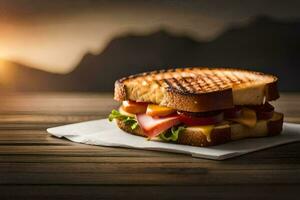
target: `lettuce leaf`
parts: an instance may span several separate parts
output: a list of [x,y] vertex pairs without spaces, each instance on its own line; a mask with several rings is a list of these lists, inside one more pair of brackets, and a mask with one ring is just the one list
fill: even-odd
[[112,120],[117,119],[123,121],[125,124],[130,126],[132,130],[136,129],[139,126],[137,121],[135,117],[127,116],[122,114],[118,111],[116,110],[112,110],[112,111],[108,118],[110,122],[111,121],[114,121]]
[[177,126],[179,127],[173,126],[173,127],[169,129],[165,132],[160,134],[159,136],[162,140],[167,141],[171,141],[176,142],[178,139],[179,134],[186,128],[183,126]]

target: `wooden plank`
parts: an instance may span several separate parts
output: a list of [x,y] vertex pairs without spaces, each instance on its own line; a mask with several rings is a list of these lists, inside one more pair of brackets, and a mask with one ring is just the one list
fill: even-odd
[[217,162],[221,165],[248,165],[249,162],[256,164],[262,164],[271,166],[275,165],[288,164],[292,163],[296,165],[300,162],[298,155],[281,155],[274,157],[271,150],[265,158],[258,152],[253,153],[252,155],[250,154],[224,161],[213,161],[202,159],[196,158],[186,155],[172,154],[168,154],[168,156],[162,156],[163,153],[158,155],[136,156],[129,155],[115,156],[110,156],[84,155],[80,156],[72,155],[17,155],[19,154],[11,155],[0,155],[0,163],[178,163],[179,166],[182,163],[199,163],[202,165],[206,165],[205,163]]
[[[89,156],[87,155],[96,156],[130,156],[128,155],[135,156],[154,156],[152,155],[163,156],[177,155],[179,154],[166,153],[154,151],[150,151],[133,149],[120,148],[106,147],[87,145],[83,145],[69,142],[73,145],[68,146],[38,145],[34,146],[34,145],[29,146],[27,145],[0,145],[0,155],[12,155],[16,154],[21,155],[49,155],[80,156]],[[290,151],[288,152],[276,152],[275,148],[270,149],[271,152],[268,152],[269,156],[273,157],[278,156],[286,156],[299,158],[298,153],[299,155],[299,142],[295,146],[289,145],[284,145],[284,150],[279,151]],[[275,154],[271,154],[269,153],[273,153]]]
[[[300,147],[300,143],[296,143],[273,148],[253,153],[223,161],[217,161],[195,158],[188,155],[149,151],[145,151],[117,148],[104,148],[104,150],[99,147],[97,153],[95,153],[94,149],[80,148],[85,145],[79,145],[72,143],[70,144],[74,144],[76,150],[68,151],[54,149],[60,153],[52,152],[38,151],[34,150],[25,152],[20,152],[18,149],[16,153],[11,152],[7,154],[0,154],[0,163],[128,163],[147,162],[145,163],[156,162],[163,163],[176,162],[180,167],[181,163],[199,163],[204,166],[208,163],[217,163],[221,168],[225,165],[243,165],[251,167],[250,163],[262,165],[269,165],[271,166],[285,164],[299,164],[300,160],[300,155],[299,151]],[[13,148],[18,147],[14,145],[8,147]],[[31,145],[26,148],[30,149]],[[110,152],[105,150],[110,149]]]
[[12,146],[15,145],[30,145],[34,146],[37,145],[48,145],[46,146],[53,145],[63,145],[67,146],[71,145],[75,145],[75,143],[73,143],[67,140],[54,137],[47,133],[43,130],[0,130],[0,145]]
[[29,145],[0,145],[0,155],[42,155],[44,156],[49,155],[72,156],[106,156],[104,157],[111,156],[155,156],[153,155],[160,156],[167,156],[178,155],[176,154],[159,152],[153,151],[139,150],[133,149],[117,148],[113,148],[88,145],[74,144],[67,146],[58,146],[48,145],[50,146],[42,145],[35,145],[37,146],[32,145],[28,146]]
[[170,156],[159,156],[155,155],[151,156],[118,156],[111,157],[109,156],[75,156],[45,155],[1,155],[0,158],[0,163],[154,163],[179,163],[177,164],[184,163],[191,163],[191,162],[195,163],[199,162],[204,163],[206,160],[199,159],[188,156],[175,154],[167,154]]
[[296,170],[300,170],[300,162],[292,164],[288,163],[279,163],[275,165],[266,164],[262,163],[245,163],[237,165],[234,163],[226,163],[226,165],[219,162],[196,162],[182,163],[179,165],[176,163],[166,163],[154,162],[148,163],[144,162],[131,164],[130,162],[124,163],[80,163],[0,163],[0,173],[48,173],[52,174],[53,173],[82,173],[121,174],[193,174],[201,174],[210,172],[215,173],[220,170],[223,171],[242,171],[251,169],[252,172],[259,171],[264,171],[271,170],[275,172],[282,173],[279,171],[286,170],[290,170],[294,171],[294,175],[300,179],[300,173]]
[[259,184],[257,185],[266,184],[300,184],[300,169],[284,170],[252,170],[248,169],[238,170],[228,170],[218,169],[208,170],[200,169],[195,171],[193,173],[175,170],[174,173],[160,173],[156,172],[142,173],[119,173],[113,172],[111,173],[91,172],[73,173],[71,170],[69,173],[51,172],[42,173],[34,172],[31,173],[27,172],[22,172],[18,173],[14,172],[0,172],[0,185],[15,184],[30,184],[28,185],[37,184],[42,185],[46,184],[75,185],[83,185],[81,184],[90,185],[96,184],[109,185],[135,185],[139,184],[144,185],[208,185],[245,184]]
[[77,185],[68,186],[56,185],[38,186],[34,185],[28,186],[17,185],[9,186],[0,186],[1,199],[19,199],[23,200],[25,196],[28,199],[67,199],[65,200],[73,199],[127,199],[184,199],[224,199],[226,196],[233,200],[248,199],[297,199],[300,185],[255,185],[242,185],[204,186],[140,186],[136,185],[132,186],[113,186],[91,185],[87,186]]
[[[286,145],[262,151],[223,161],[216,161],[194,158],[188,155],[175,154],[159,152],[134,150],[118,148],[113,148],[109,151],[106,150],[109,148],[97,148],[96,152],[94,148],[81,148],[87,145],[79,145],[75,144],[75,146],[59,148],[53,148],[53,146],[38,148],[38,146],[32,149],[32,145],[25,148],[15,145],[7,147],[11,149],[16,149],[16,152],[3,153],[0,157],[0,162],[3,163],[11,162],[30,163],[52,163],[50,162],[59,163],[104,163],[121,163],[152,162],[157,162],[166,163],[170,162],[185,163],[199,163],[204,166],[208,163],[216,163],[220,166],[228,165],[232,164],[233,165],[249,166],[251,168],[249,163],[260,165],[269,165],[272,167],[276,165],[288,164],[292,163],[295,165],[300,163],[299,143],[293,143],[295,144]],[[24,151],[20,152],[20,149]],[[31,151],[27,150],[31,149]]]
[[107,115],[100,114],[98,115],[38,115],[40,114],[32,115],[15,115],[11,114],[7,115],[2,114],[1,116],[0,114],[0,130],[20,130],[29,129],[45,130],[46,128],[58,126],[66,124],[76,123],[84,121],[94,120],[98,119],[107,118]]
[[0,124],[0,130],[44,130],[48,128],[53,127],[64,125],[66,123],[60,123],[42,124],[23,124],[11,123],[9,124]]
[[96,115],[110,112],[110,110],[118,105],[118,102],[114,101],[112,94],[108,94],[78,93],[43,93],[42,95],[39,93],[13,93],[11,94],[2,94],[0,100],[0,113],[9,114],[55,114],[53,115],[62,114],[79,114]]
[[101,115],[40,115],[36,114],[38,115],[0,115],[0,126],[3,124],[13,123],[18,124],[33,124],[31,123],[38,124],[50,124],[55,123],[53,124],[66,123],[72,123],[97,119],[100,119],[101,117],[105,118],[107,116]]

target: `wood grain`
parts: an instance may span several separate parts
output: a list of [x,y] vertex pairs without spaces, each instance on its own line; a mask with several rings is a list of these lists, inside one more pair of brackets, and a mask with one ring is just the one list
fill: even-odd
[[121,186],[117,185],[113,186],[93,185],[71,185],[67,186],[63,185],[48,185],[44,186],[36,185],[30,185],[0,186],[0,190],[2,199],[18,199],[22,200],[27,199],[93,199],[167,199],[225,199],[229,196],[231,200],[252,199],[273,199],[277,200],[288,199],[297,199],[298,196],[297,191],[300,185],[253,185],[249,184],[245,185],[230,185],[206,186],[205,185],[199,186],[145,186],[140,185],[128,186]]
[[[235,199],[295,199],[300,185],[300,143],[289,144],[223,161],[216,161],[193,158],[187,155],[128,149],[92,146],[74,143],[67,140],[53,137],[46,133],[45,128],[88,120],[105,118],[112,109],[117,107],[118,103],[112,100],[112,94],[51,93],[20,93],[18,94],[4,94],[0,99],[0,199],[125,199],[129,198],[138,199],[151,199],[155,198],[170,199],[197,199],[201,198],[210,199],[228,198]],[[281,94],[281,99],[273,103],[277,110],[285,114],[285,121],[300,123],[300,94],[290,93]]]

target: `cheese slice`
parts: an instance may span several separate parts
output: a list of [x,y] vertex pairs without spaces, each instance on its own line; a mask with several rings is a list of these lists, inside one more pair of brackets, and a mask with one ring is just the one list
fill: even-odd
[[248,127],[255,127],[255,126],[257,122],[256,112],[254,110],[247,108],[242,108],[241,112],[241,116],[237,118],[233,118],[229,119],[228,120],[239,123],[240,124],[244,125]]
[[214,125],[207,125],[203,126],[195,126],[187,127],[186,129],[190,130],[188,131],[200,132],[204,135],[205,135],[208,142],[211,142],[211,133],[214,128]]
[[244,138],[255,137],[263,137],[268,135],[268,129],[267,120],[259,120],[254,127],[247,127],[240,124],[231,124],[231,138],[232,140],[236,140]]
[[135,114],[131,114],[131,113],[125,111],[122,106],[119,108],[119,112],[123,115],[125,115],[131,117],[135,117]]
[[168,107],[156,105],[157,104],[149,104],[147,107],[147,109],[146,114],[150,116],[166,116],[171,114],[177,111],[173,109]]

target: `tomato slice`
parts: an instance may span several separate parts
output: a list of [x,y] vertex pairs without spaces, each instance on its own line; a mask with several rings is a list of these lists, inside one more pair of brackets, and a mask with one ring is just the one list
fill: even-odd
[[209,115],[197,116],[198,117],[190,115],[189,115],[183,112],[178,112],[178,113],[180,117],[180,121],[189,126],[209,125],[216,124],[222,122],[224,118],[224,113],[222,112],[213,113],[213,115]]
[[134,114],[138,114],[145,113],[147,109],[148,104],[146,103],[141,102],[127,101],[123,101],[122,106],[122,107],[126,112]]

